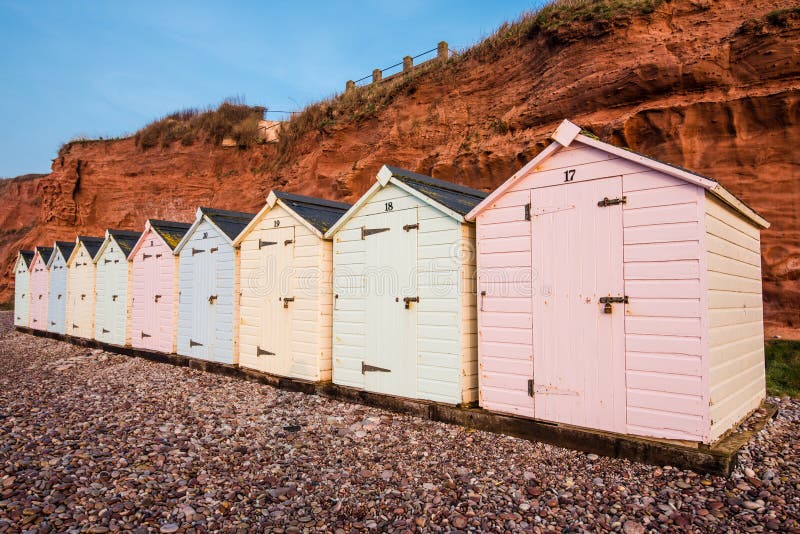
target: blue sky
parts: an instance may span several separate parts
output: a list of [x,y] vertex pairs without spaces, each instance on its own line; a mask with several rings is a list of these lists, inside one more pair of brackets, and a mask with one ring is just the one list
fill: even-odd
[[465,48],[492,32],[497,26],[540,4],[542,0],[479,2],[421,0],[342,2],[292,2],[274,1],[194,2],[54,1],[0,0],[0,150],[0,176],[8,177],[31,172],[47,172],[60,144],[77,136],[111,137],[133,132],[151,120],[181,108],[213,106],[231,95],[243,97],[247,103],[277,110],[293,110],[342,90],[346,81],[370,74],[373,68],[383,68],[436,46],[437,41],[447,40],[453,48]]

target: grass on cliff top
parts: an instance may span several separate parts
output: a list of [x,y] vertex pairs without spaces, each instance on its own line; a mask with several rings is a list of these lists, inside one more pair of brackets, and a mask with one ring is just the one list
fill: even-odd
[[766,356],[766,379],[767,391],[769,395],[782,396],[800,397],[800,341],[786,340],[770,340],[765,344]]

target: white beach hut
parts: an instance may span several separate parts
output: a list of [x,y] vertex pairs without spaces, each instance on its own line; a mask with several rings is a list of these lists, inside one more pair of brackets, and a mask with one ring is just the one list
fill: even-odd
[[49,276],[49,288],[47,330],[59,334],[65,334],[67,297],[67,260],[70,256],[75,246],[75,242],[56,241],[48,264]]
[[130,328],[129,304],[131,263],[128,261],[129,255],[141,235],[137,232],[107,229],[103,243],[94,258],[96,273],[96,289],[94,335],[95,339],[102,342],[121,346],[130,344]]
[[19,252],[17,261],[14,268],[15,280],[14,322],[15,326],[28,327],[29,323],[30,294],[29,292],[30,282],[30,266],[34,255],[33,251],[23,250]]

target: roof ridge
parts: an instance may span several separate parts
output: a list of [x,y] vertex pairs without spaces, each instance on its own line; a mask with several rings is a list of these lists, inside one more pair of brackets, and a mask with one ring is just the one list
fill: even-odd
[[345,210],[349,209],[352,205],[345,202],[336,201],[310,196],[276,190],[272,190],[276,197],[282,200],[291,200],[297,202],[328,208]]

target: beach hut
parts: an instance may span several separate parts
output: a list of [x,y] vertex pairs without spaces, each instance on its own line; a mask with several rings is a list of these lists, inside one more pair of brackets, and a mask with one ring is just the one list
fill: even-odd
[[333,315],[333,383],[374,392],[459,405],[471,404],[477,400],[477,365],[475,296],[474,225],[465,221],[464,216],[487,195],[483,192],[394,167],[383,166],[377,175],[377,181],[325,235],[333,237],[334,310]]
[[49,291],[47,321],[47,330],[59,334],[65,334],[67,295],[66,289],[67,283],[67,260],[70,256],[75,246],[75,242],[56,241],[48,263],[49,281]]
[[236,323],[234,319],[234,306],[236,302],[235,251],[231,243],[253,218],[254,214],[200,207],[197,211],[196,220],[175,249],[174,254],[179,255],[179,292],[177,338],[177,354],[229,364],[237,363],[234,343],[236,336]]
[[66,334],[71,336],[92,339],[94,332],[95,276],[95,267],[93,260],[103,242],[103,238],[98,237],[78,236],[73,250],[67,261],[67,297],[66,320]]
[[129,325],[129,291],[131,264],[128,260],[130,253],[141,235],[137,232],[109,229],[105,233],[104,241],[94,258],[96,273],[96,291],[94,336],[97,341],[122,346],[130,344]]
[[15,290],[14,313],[14,322],[15,326],[28,327],[29,323],[30,296],[29,290],[30,286],[30,267],[35,252],[22,250],[18,254],[18,258],[15,267]]
[[626,434],[711,444],[759,406],[765,395],[760,233],[769,223],[714,180],[597,140],[566,120],[553,134],[553,142],[466,216],[477,221],[480,363],[480,403],[484,408],[552,422]]
[[144,230],[129,256],[132,263],[131,278],[131,302],[130,306],[131,320],[130,334],[132,347],[170,353],[175,353],[178,286],[178,267],[179,257],[172,253],[189,229],[191,224],[151,219],[146,222]]
[[351,205],[272,190],[268,196],[266,204],[233,243],[239,250],[239,275],[241,295],[239,325],[239,365],[272,374],[314,381],[328,381],[331,377],[331,311],[333,303],[331,278],[332,262],[332,244],[323,235],[346,211]]
[[29,313],[30,315],[30,327],[39,330],[47,330],[47,323],[49,274],[48,265],[53,249],[48,247],[36,247],[34,250],[34,257],[30,269],[30,293],[31,297]]

